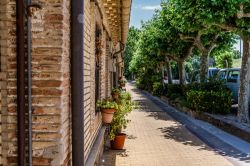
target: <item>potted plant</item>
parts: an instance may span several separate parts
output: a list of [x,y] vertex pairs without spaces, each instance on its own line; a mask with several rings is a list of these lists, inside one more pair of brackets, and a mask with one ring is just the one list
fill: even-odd
[[125,87],[126,81],[125,79],[120,79],[119,82],[120,87]]
[[130,99],[129,99],[125,97],[130,96],[128,92],[123,92],[122,91],[121,96],[119,101],[117,101],[118,105],[118,109],[117,110],[114,114],[113,120],[110,125],[109,137],[111,141],[111,148],[114,149],[119,150],[123,149],[124,144],[126,136],[126,134],[122,133],[122,129],[124,129],[126,128],[129,121],[127,118],[128,112],[129,114],[132,110],[132,107],[133,105]]
[[120,93],[120,89],[116,88],[113,88],[111,93],[112,97],[114,100],[118,100],[119,98]]
[[101,109],[102,116],[102,120],[104,124],[105,123],[108,124],[112,122],[113,116],[116,111],[118,107],[116,102],[107,100],[98,100],[97,103],[97,107]]

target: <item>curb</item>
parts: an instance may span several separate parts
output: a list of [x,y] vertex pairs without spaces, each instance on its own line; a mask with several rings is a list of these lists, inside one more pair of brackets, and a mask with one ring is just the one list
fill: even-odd
[[209,123],[231,134],[241,138],[242,139],[250,143],[250,132],[247,131],[226,121],[223,119],[221,119],[217,118],[210,114],[201,112],[197,112],[189,109],[172,103],[168,101],[165,97],[161,97],[160,100],[176,108],[178,111],[182,112],[195,119],[201,120]]

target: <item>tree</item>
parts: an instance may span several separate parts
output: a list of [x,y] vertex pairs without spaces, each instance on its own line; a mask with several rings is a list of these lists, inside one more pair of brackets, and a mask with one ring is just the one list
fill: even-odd
[[164,61],[164,57],[159,54],[158,50],[159,47],[157,41],[156,43],[155,32],[156,32],[153,26],[152,27],[153,21],[154,20],[150,20],[149,22],[143,23],[143,25],[140,31],[139,37],[136,43],[136,45],[137,45],[135,54],[132,59],[129,68],[130,71],[136,75],[137,79],[138,80],[144,84],[143,86],[149,90],[153,87],[152,86],[153,82],[158,81],[159,81],[158,77],[155,76],[159,74],[159,63],[160,65]]
[[129,65],[136,51],[136,44],[139,38],[139,33],[140,33],[139,29],[138,29],[134,27],[130,27],[129,29],[127,43],[126,42],[125,54],[124,61],[125,69],[125,73],[124,73],[126,78],[129,79],[131,79],[131,73],[129,69]]
[[162,9],[157,16],[156,26],[155,24],[154,27],[156,27],[158,32],[156,37],[159,44],[160,48],[161,55],[177,62],[179,74],[180,84],[185,84],[186,80],[185,73],[185,69],[184,64],[185,60],[193,54],[194,45],[194,41],[183,41],[179,35],[178,35],[180,32],[176,27],[172,26],[170,22],[166,11],[170,8],[166,7]]
[[195,47],[201,52],[201,63],[200,74],[201,82],[205,82],[207,80],[209,63],[209,57],[211,53],[216,47],[230,43],[233,44],[234,40],[233,36],[229,33],[222,32],[219,28],[215,27],[209,28],[205,26],[197,19],[193,16],[197,15],[193,9],[192,2],[188,2],[184,0],[174,0],[170,1],[164,1],[162,5],[165,9],[167,16],[168,14],[168,19],[173,26],[177,28],[180,32],[180,36],[182,40],[187,41],[194,42]]
[[182,15],[183,18],[186,15],[190,15],[190,30],[192,27],[194,21],[197,23],[194,25],[198,25],[201,27],[212,28],[219,28],[225,32],[231,32],[236,34],[240,36],[243,41],[243,53],[241,70],[240,75],[240,83],[238,103],[239,107],[238,108],[238,117],[239,121],[244,122],[249,122],[248,96],[249,83],[249,77],[250,69],[248,61],[249,59],[250,29],[250,0],[217,0],[219,1],[213,0],[214,1],[208,0],[191,0],[193,1],[187,0],[171,0],[174,2],[184,6],[188,6],[185,11],[185,15]]
[[240,59],[241,58],[241,54],[239,50],[234,50],[233,53],[234,54],[233,57],[235,59]]
[[[130,70],[137,74],[141,74],[146,72],[150,69],[156,69],[165,64],[167,64],[169,70],[170,70],[170,66],[169,59],[176,61],[178,65],[180,82],[182,84],[186,83],[185,74],[184,61],[192,54],[194,46],[192,42],[187,42],[182,40],[178,35],[179,31],[174,27],[170,24],[169,24],[164,15],[164,12],[158,11],[151,20],[143,24],[137,44],[138,44],[136,54],[131,61]],[[171,71],[168,70],[169,76],[171,76]]]
[[215,56],[216,62],[216,66],[220,68],[232,68],[233,63],[233,59],[234,53],[231,51],[219,51]]

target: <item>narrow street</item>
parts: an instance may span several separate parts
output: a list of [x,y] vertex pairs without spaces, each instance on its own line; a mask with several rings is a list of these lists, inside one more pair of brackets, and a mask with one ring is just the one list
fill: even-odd
[[[143,93],[137,89],[131,84],[127,84],[127,90],[132,93],[133,100],[139,103],[139,107],[130,114],[129,117],[131,121],[125,131],[128,135],[125,144],[125,149],[121,151],[110,150],[106,148],[101,165],[106,166],[123,166],[127,165],[132,166],[138,166],[142,165],[147,166],[216,166],[221,166],[240,165],[234,163],[228,159],[227,155],[226,151],[222,154],[208,146],[196,136],[188,130],[186,126],[178,122],[171,117]],[[235,156],[231,153],[230,157]],[[232,149],[227,150],[232,152]],[[241,153],[237,152],[238,156]],[[223,144],[219,145],[223,147]],[[249,161],[249,156],[247,160]]]

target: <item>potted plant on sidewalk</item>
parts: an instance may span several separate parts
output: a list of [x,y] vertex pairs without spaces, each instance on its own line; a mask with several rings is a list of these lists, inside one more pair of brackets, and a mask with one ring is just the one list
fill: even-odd
[[112,97],[114,100],[118,100],[120,95],[120,89],[116,88],[113,88],[111,93]]
[[118,105],[118,109],[117,110],[114,114],[113,120],[110,125],[109,137],[111,141],[111,148],[116,150],[120,150],[123,149],[126,136],[126,134],[124,133],[122,133],[122,129],[124,129],[126,128],[129,121],[127,118],[128,112],[129,114],[132,110],[133,103],[131,101],[131,97],[129,93],[127,92],[121,92],[120,99],[121,100],[117,101]]
[[102,117],[103,124],[104,123],[108,124],[112,122],[113,116],[116,111],[118,107],[117,103],[113,101],[105,100],[98,100],[97,103],[97,107],[101,109]]
[[119,86],[120,88],[125,87],[127,80],[126,82],[125,78],[120,77],[118,82],[119,84]]

